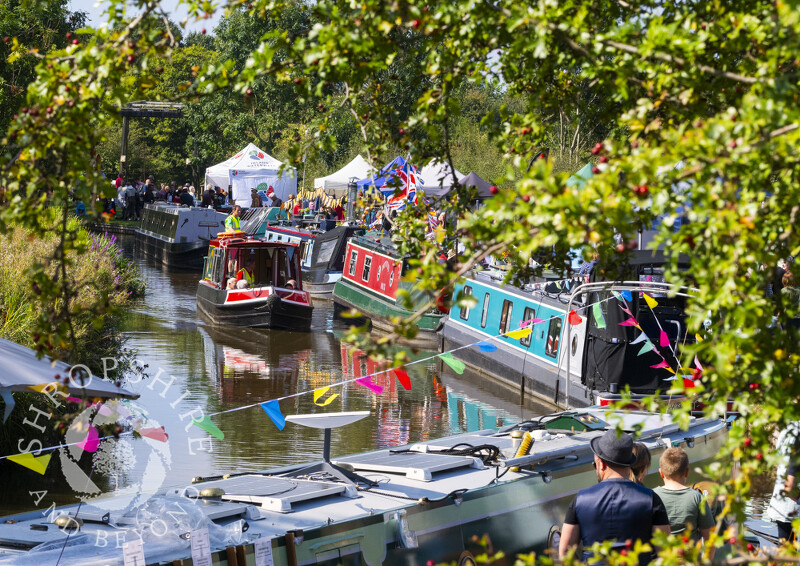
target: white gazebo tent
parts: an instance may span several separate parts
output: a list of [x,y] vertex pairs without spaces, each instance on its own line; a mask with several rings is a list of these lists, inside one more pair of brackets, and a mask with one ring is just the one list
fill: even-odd
[[436,197],[442,196],[448,193],[456,182],[462,179],[465,176],[457,170],[455,170],[456,179],[453,178],[453,170],[447,162],[437,159],[432,159],[420,172],[420,176],[423,181],[422,189],[425,195]]
[[315,178],[314,183],[314,189],[322,188],[326,194],[333,196],[335,198],[340,198],[346,195],[347,187],[350,179],[355,178],[358,180],[368,177],[374,170],[363,157],[359,154],[349,163],[339,170],[325,177]]
[[250,188],[263,189],[258,185],[272,186],[276,195],[283,200],[287,200],[289,195],[297,193],[297,180],[294,168],[288,167],[281,171],[282,163],[251,143],[241,151],[229,159],[206,169],[205,179],[207,184],[215,185],[224,189],[230,186],[232,191],[232,197],[235,203],[246,207],[250,205],[251,197]]

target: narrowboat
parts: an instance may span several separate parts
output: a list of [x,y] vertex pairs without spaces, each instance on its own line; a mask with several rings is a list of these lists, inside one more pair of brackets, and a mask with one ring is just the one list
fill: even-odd
[[[609,282],[605,281],[590,282],[587,276],[557,281],[532,283],[522,287],[504,284],[503,275],[490,272],[474,272],[455,286],[455,296],[473,296],[474,306],[452,309],[443,326],[443,347],[447,350],[482,342],[488,345],[458,349],[453,355],[472,367],[521,392],[563,407],[583,407],[619,399],[622,391],[628,387],[634,399],[668,391],[674,379],[685,379],[678,366],[677,345],[694,342],[694,337],[687,335],[684,310],[687,294],[669,288],[658,265],[652,263],[651,254],[644,252],[631,263],[632,281]],[[680,402],[682,397],[668,397],[670,402]],[[528,327],[530,332],[515,332]]]
[[250,238],[242,231],[221,233],[210,242],[203,270],[203,277],[198,284],[197,297],[198,311],[213,323],[250,327],[276,328],[291,330],[306,330],[310,329],[313,306],[308,292],[303,290],[300,272],[300,254],[298,245],[284,242],[271,242]]
[[170,203],[148,203],[144,205],[140,226],[136,230],[136,247],[146,256],[158,261],[165,267],[177,270],[199,270],[203,265],[203,259],[211,239],[219,232],[225,229],[224,223],[227,215],[209,208],[188,207]]
[[[657,478],[657,461],[666,447],[679,446],[686,450],[693,475],[699,464],[716,458],[726,441],[727,427],[723,421],[691,417],[683,429],[667,414],[609,412],[597,408],[542,416],[521,423],[358,454],[330,456],[332,434],[347,435],[347,425],[370,414],[366,411],[285,416],[292,434],[314,434],[304,427],[324,428],[323,460],[311,465],[297,464],[261,472],[236,473],[163,488],[140,506],[128,509],[114,498],[98,498],[67,506],[6,517],[0,523],[0,564],[59,564],[63,566],[99,566],[124,563],[149,564],[180,563],[186,560],[224,566],[259,564],[290,566],[355,564],[416,566],[427,563],[476,564],[475,557],[488,551],[481,539],[508,556],[554,548],[565,513],[576,492],[597,482],[589,441],[618,426],[637,435],[651,452],[653,463],[645,482],[652,485]],[[531,454],[521,447],[522,436],[536,439]]]
[[[410,316],[411,312],[398,303],[397,294],[400,289],[411,291],[414,282],[402,281],[407,272],[407,265],[403,258],[399,256],[391,241],[387,238],[376,240],[366,237],[355,237],[347,241],[345,256],[346,268],[333,290],[333,300],[337,311],[354,309],[371,322],[372,327],[385,331],[392,331],[394,327],[393,318]],[[444,319],[444,312],[434,307],[420,317],[416,325],[423,338],[432,338],[434,333],[440,329]]]
[[365,233],[365,229],[355,226],[340,226],[317,236],[310,248],[308,266],[303,265],[303,272],[304,286],[309,292],[313,298],[331,299],[336,282],[340,280],[343,275],[347,245],[349,239],[356,236],[360,236]]

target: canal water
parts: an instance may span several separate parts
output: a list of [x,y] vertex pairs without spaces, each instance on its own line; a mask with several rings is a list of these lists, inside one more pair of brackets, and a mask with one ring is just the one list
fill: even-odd
[[[283,415],[347,411],[369,411],[369,417],[333,431],[331,453],[334,457],[513,423],[549,412],[551,408],[527,400],[520,405],[519,395],[475,374],[455,374],[448,366],[429,360],[407,366],[413,389],[406,391],[392,374],[377,375],[372,381],[385,388],[380,395],[358,384],[334,385],[346,380],[381,370],[340,340],[348,324],[333,317],[333,303],[316,300],[311,332],[293,332],[212,327],[199,317],[194,303],[198,274],[170,273],[137,257],[148,290],[125,317],[123,328],[126,344],[147,367],[145,378],[127,385],[141,397],[119,409],[140,430],[158,430],[162,425],[169,438],[123,436],[119,439],[102,440],[94,454],[91,478],[69,473],[62,459],[61,477],[48,477],[46,497],[36,505],[33,496],[44,479],[32,474],[13,495],[7,492],[0,502],[0,514],[46,508],[52,501],[60,504],[77,502],[89,480],[106,496],[137,492],[147,493],[189,483],[193,478],[251,471],[321,459],[323,444],[321,431],[287,423],[281,431],[258,403],[277,399]],[[203,412],[220,429],[219,438],[189,423]],[[315,402],[312,391],[327,386],[331,388]],[[412,357],[423,361],[434,352],[414,351]]]

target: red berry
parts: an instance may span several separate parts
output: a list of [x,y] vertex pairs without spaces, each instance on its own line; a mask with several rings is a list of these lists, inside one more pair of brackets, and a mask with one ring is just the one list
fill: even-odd
[[315,59],[312,61],[312,65],[316,65],[315,66],[319,64],[319,59]]
[[755,546],[752,543],[748,543],[747,546],[747,550],[751,552],[755,550]]
[[134,59],[135,59],[133,55],[129,55],[127,58],[127,60],[129,63],[134,61]]
[[10,41],[10,40],[9,36],[5,36],[4,35],[3,40],[5,43],[9,43]]
[[603,156],[600,157],[598,161],[600,162],[598,163],[607,163],[608,161],[608,156],[603,155]]
[[400,135],[404,135],[405,133],[405,129],[403,128],[399,128],[398,132]]
[[620,550],[620,555],[623,556],[627,556],[628,552],[627,550],[623,548],[623,549]]
[[571,86],[572,82],[571,80],[567,80],[566,83],[567,86]]
[[530,133],[532,129],[525,127],[521,129],[521,133],[522,135],[526,135]]
[[689,542],[689,538],[684,536],[683,538],[682,536],[682,541],[683,543],[687,543]]
[[600,143],[596,143],[593,147],[591,151],[592,154],[595,155],[599,154],[602,150],[604,146]]
[[362,119],[366,120],[368,118],[368,114],[364,113],[363,115],[362,113]]
[[420,20],[416,19],[412,21],[412,27],[416,29],[417,28],[419,28],[420,24]]
[[294,79],[294,83],[299,85],[300,84],[302,83],[302,79],[298,77]]
[[65,35],[65,37],[67,40],[71,40],[72,38],[73,37],[71,32],[67,32]]
[[737,143],[736,140],[732,140],[729,145],[731,149],[735,149],[737,147]]
[[246,89],[246,95],[248,96],[252,95],[253,92],[251,88],[247,88],[249,89]]
[[728,540],[729,544],[734,545],[738,542],[737,541],[736,537],[732,537]]
[[637,248],[638,246],[638,245],[637,241],[633,240],[632,240],[628,242],[627,247],[632,250]]
[[626,247],[624,243],[618,243],[615,248],[618,253],[623,253],[626,249]]
[[746,447],[749,447],[752,443],[752,439],[748,437],[749,438],[745,438],[743,442]]
[[763,458],[763,454],[760,452],[756,454],[755,457],[758,461],[761,461]]
[[318,103],[318,108],[321,109],[323,108],[323,104],[322,103]]
[[625,543],[624,543],[626,548],[632,548],[633,544],[633,543],[632,539],[626,539]]
[[634,141],[631,143],[631,147],[635,149],[639,147],[639,143],[638,141]]
[[678,548],[677,551],[676,551],[679,556],[683,556],[685,553],[685,549],[681,548]]
[[129,48],[134,49],[136,48],[136,44],[132,41],[128,43]]
[[426,566],[434,566],[435,564],[436,563],[432,560],[428,560],[426,563]]
[[47,114],[51,114],[53,111],[53,106],[52,108],[51,106],[47,108],[46,111]]
[[494,186],[491,186],[489,190],[492,195],[494,195],[498,193],[498,187],[493,185]]
[[528,194],[524,195],[523,194],[522,200],[527,203],[528,202],[530,201],[530,195],[526,195]]
[[206,33],[206,29],[204,28],[201,29],[201,34],[205,35]]
[[592,173],[594,174],[598,174],[600,173],[600,169],[598,167],[594,166],[592,168]]
[[72,42],[73,45],[78,45],[80,43],[78,39],[74,39]]

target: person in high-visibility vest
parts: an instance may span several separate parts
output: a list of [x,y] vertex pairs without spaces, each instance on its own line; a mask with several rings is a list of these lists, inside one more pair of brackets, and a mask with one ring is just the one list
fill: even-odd
[[234,205],[231,214],[225,219],[226,232],[233,232],[241,230],[240,225],[239,216],[241,212],[241,207],[238,205]]
[[254,275],[255,257],[250,256],[247,261],[245,266],[238,270],[236,278],[237,284],[237,288],[244,288],[253,286],[254,280]]

